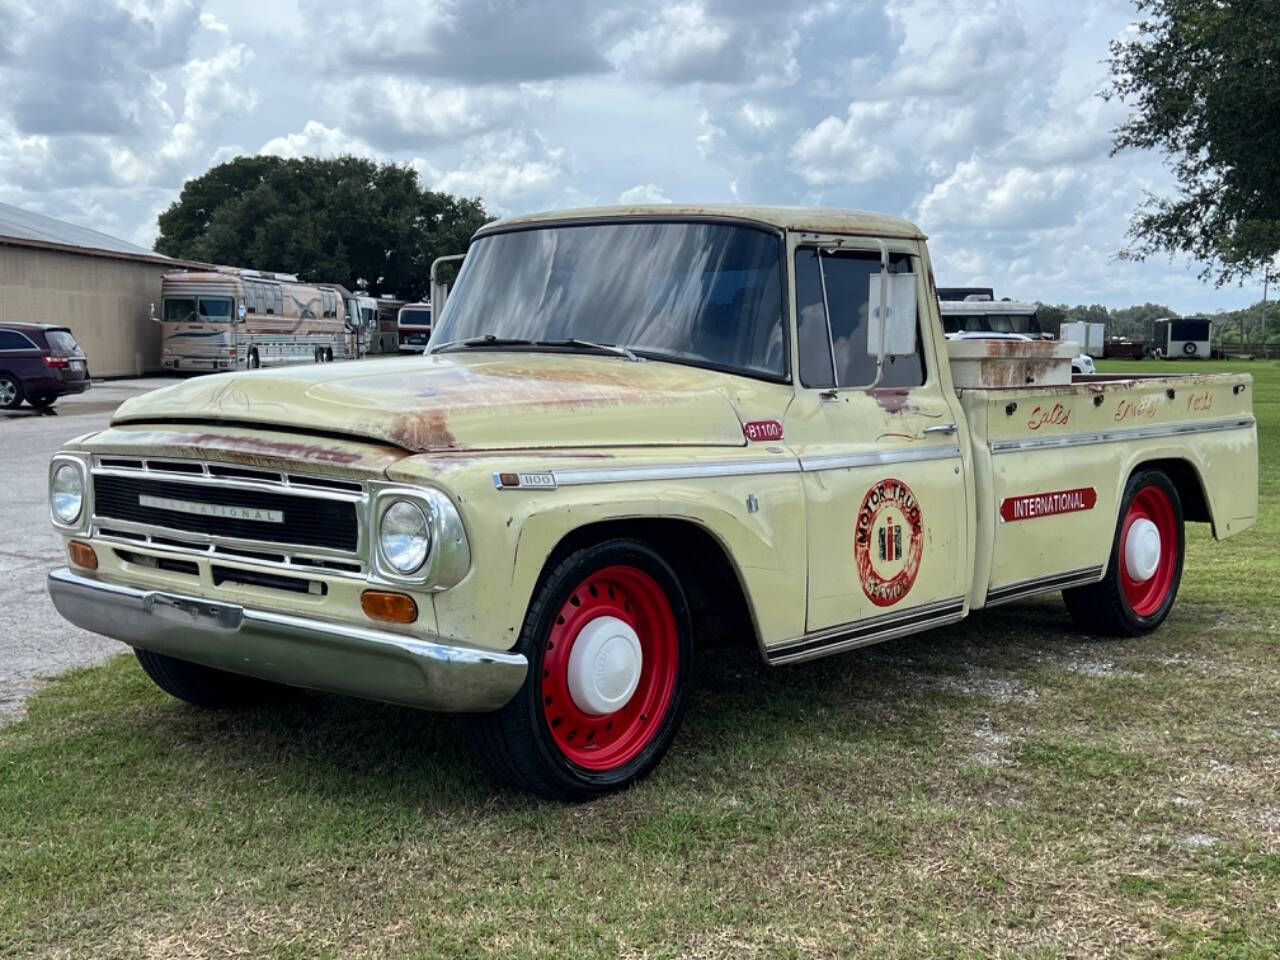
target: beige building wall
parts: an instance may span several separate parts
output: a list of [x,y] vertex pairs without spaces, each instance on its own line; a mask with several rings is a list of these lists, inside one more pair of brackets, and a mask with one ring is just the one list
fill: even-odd
[[160,369],[160,325],[149,320],[149,307],[152,302],[160,309],[161,278],[174,267],[139,261],[0,243],[0,320],[60,324],[70,327],[86,354],[93,377],[134,376]]

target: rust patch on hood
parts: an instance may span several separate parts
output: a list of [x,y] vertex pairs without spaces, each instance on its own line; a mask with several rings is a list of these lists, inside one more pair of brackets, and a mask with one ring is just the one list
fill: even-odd
[[421,451],[432,450],[457,450],[462,449],[448,427],[445,412],[441,409],[435,408],[416,413],[400,413],[393,416],[387,431],[387,438],[402,448]]

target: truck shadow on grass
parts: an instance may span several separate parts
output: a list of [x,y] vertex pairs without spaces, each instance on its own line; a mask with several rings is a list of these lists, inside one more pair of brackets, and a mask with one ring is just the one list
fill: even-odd
[[[1107,647],[1111,642],[1086,639],[1073,627],[1060,603],[1046,600],[999,608],[961,624],[800,665],[772,669],[762,664],[753,646],[742,644],[705,650],[699,654],[694,695],[682,731],[666,760],[640,790],[663,790],[691,776],[713,791],[720,780],[740,782],[743,767],[784,755],[816,737],[868,743],[884,738],[903,744],[932,742],[951,711],[965,712],[961,697],[986,696],[1000,702],[1018,701],[1028,690],[1020,675],[1041,658],[1088,645]],[[287,704],[251,711],[208,713],[158,699],[140,675],[131,677],[145,703],[133,715],[131,736],[151,742],[147,750],[172,756],[176,751],[207,770],[220,768],[232,780],[269,778],[277,787],[314,798],[434,811],[461,806],[519,810],[540,801],[503,788],[484,775],[467,750],[462,722],[458,718],[313,692]],[[767,777],[758,767],[752,776]]]

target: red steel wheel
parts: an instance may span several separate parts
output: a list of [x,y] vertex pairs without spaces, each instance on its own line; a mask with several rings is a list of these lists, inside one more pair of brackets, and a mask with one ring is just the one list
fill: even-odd
[[468,717],[466,730],[475,755],[494,775],[510,784],[561,800],[585,800],[627,787],[655,768],[678,733],[688,701],[692,675],[693,625],[688,601],[676,571],[651,544],[620,537],[573,550],[543,574],[528,608],[515,649],[527,658],[529,667],[522,689],[500,710]]
[[1161,607],[1173,585],[1178,551],[1178,533],[1173,504],[1163,489],[1153,485],[1140,489],[1130,502],[1121,530],[1121,582],[1125,598],[1133,612],[1140,617],[1149,617]]
[[670,703],[675,687],[679,659],[676,620],[665,592],[651,576],[636,567],[618,565],[596,571],[576,586],[561,606],[547,640],[542,679],[544,717],[557,747],[569,761],[590,770],[609,770],[623,765],[635,757],[653,738]]
[[1165,620],[1174,603],[1181,578],[1185,545],[1182,509],[1178,491],[1167,474],[1158,469],[1139,469],[1129,478],[1121,502],[1106,572],[1099,582],[1063,591],[1068,612],[1081,627],[1096,633],[1117,636],[1139,636],[1153,631]]

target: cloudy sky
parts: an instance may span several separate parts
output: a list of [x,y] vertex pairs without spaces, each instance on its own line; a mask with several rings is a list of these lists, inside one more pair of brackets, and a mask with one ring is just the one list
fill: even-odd
[[626,201],[730,201],[815,204],[870,209],[909,216],[929,233],[940,284],[988,285],[1013,298],[1123,305],[1153,299],[1186,312],[1238,307],[1260,298],[1260,290],[1205,286],[1186,262],[1117,263],[1129,212],[1146,189],[1169,190],[1170,179],[1158,155],[1108,156],[1109,132],[1123,116],[1123,106],[1101,102],[1107,41],[1125,32],[1134,14],[1125,0],[967,0],[448,0],[0,0],[0,199],[151,246],[158,213],[175,199],[185,179],[237,154],[323,155],[353,153],[412,165],[431,188],[480,197],[495,214]]

